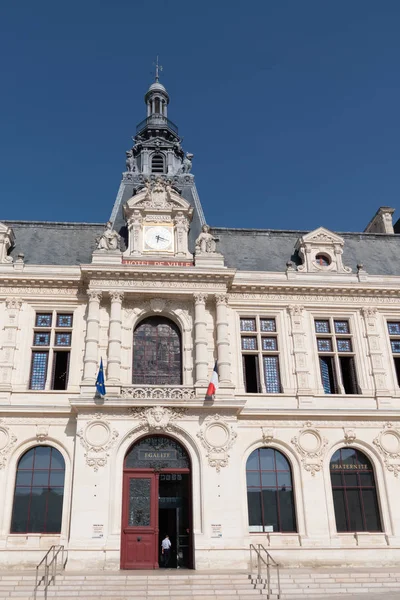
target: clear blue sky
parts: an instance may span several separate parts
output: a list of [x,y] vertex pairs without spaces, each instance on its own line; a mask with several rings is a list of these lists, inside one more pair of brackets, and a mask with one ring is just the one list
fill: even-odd
[[158,53],[164,66],[162,79],[171,97],[169,116],[179,127],[185,150],[194,153],[193,170],[208,223],[221,226],[290,229],[313,229],[321,224],[337,231],[361,231],[381,204],[399,208],[394,220],[400,217],[400,82],[400,0],[195,0],[68,0],[4,0],[0,8],[0,219],[8,219],[104,222],[108,219],[124,168],[125,150],[130,147],[136,124],[145,117],[144,94],[151,80],[152,63]]

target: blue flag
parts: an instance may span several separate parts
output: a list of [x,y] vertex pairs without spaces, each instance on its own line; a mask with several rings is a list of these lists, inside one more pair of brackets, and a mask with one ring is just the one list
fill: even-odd
[[102,358],[101,357],[100,365],[96,381],[96,389],[98,393],[103,397],[106,393],[103,364]]

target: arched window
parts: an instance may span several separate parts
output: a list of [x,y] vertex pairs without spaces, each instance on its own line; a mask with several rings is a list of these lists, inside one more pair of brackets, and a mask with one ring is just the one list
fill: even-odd
[[37,446],[24,453],[18,463],[12,516],[11,533],[60,533],[61,529],[63,498],[64,490],[65,462],[60,452],[55,448],[48,446]]
[[162,154],[154,154],[152,158],[151,165],[151,169],[152,173],[164,173],[164,158]]
[[293,532],[297,531],[291,470],[288,460],[281,452],[271,448],[259,448],[249,456],[246,467],[249,527],[249,532]]
[[133,384],[162,385],[180,385],[182,381],[182,362],[181,337],[179,329],[175,323],[165,317],[150,317],[140,322],[134,331],[133,344]]
[[342,532],[358,532],[367,531],[371,532],[382,531],[373,468],[368,458],[361,452],[353,448],[340,448],[333,456],[330,463],[330,470],[337,531]]

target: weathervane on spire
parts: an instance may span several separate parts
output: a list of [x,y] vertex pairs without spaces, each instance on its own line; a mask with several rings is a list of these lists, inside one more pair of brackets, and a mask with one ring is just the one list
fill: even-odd
[[159,65],[159,58],[157,54],[157,58],[155,63],[152,64],[155,66],[155,82],[158,82],[159,80],[159,71],[160,73],[163,69],[163,66]]

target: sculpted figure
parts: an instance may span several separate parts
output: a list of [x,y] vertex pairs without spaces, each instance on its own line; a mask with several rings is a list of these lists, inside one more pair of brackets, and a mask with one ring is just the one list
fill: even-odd
[[198,237],[195,244],[195,254],[213,253],[217,252],[216,251],[216,241],[210,232],[210,228],[206,223],[202,227],[202,231]]
[[181,168],[181,172],[184,173],[189,173],[192,167],[192,160],[194,155],[190,153],[186,153],[185,157],[183,160]]
[[128,150],[127,152],[126,150],[126,168],[127,172],[135,172],[136,170],[136,166],[135,161],[132,150]]
[[115,250],[119,249],[120,243],[120,236],[116,231],[112,229],[112,224],[109,220],[106,225],[106,228],[104,232],[101,237],[96,240],[98,244],[96,249],[103,250]]

